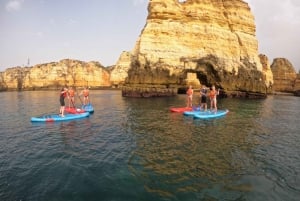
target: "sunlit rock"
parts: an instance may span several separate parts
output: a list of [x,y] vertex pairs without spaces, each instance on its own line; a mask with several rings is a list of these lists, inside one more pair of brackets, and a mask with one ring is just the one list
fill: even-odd
[[[148,17],[144,28],[141,33],[132,52],[132,59],[125,84],[124,96],[130,96],[130,88],[136,94],[134,91],[138,91],[144,94],[142,90],[144,84],[150,85],[165,87],[172,87],[176,88],[185,87],[188,83],[186,82],[188,73],[195,73],[200,83],[208,86],[215,85],[227,92],[234,91],[244,91],[253,93],[264,94],[272,82],[272,78],[265,73],[258,55],[258,42],[255,35],[255,27],[254,18],[247,3],[240,0],[208,0],[204,1],[194,0],[187,0],[183,2],[175,0],[150,0],[148,7]],[[157,96],[163,95],[157,91]],[[155,97],[155,92],[151,94]]]
[[0,86],[1,90],[26,90],[49,89],[57,89],[63,86],[67,86],[80,87],[87,86],[93,88],[106,87],[110,86],[110,77],[109,73],[100,63],[96,62],[84,62],[76,60],[65,59],[58,62],[54,62],[36,65],[32,67],[27,67],[23,68],[19,67],[10,68],[0,74]]
[[295,84],[297,76],[296,72],[292,64],[287,59],[283,58],[275,58],[271,66],[271,69],[273,73],[274,81],[273,90],[279,92],[294,92],[295,90]]

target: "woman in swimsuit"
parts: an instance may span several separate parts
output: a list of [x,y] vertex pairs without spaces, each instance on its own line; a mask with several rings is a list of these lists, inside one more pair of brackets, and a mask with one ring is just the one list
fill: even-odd
[[187,107],[192,107],[193,90],[192,87],[190,84],[189,88],[186,93],[187,95]]
[[210,109],[213,110],[213,107],[216,112],[217,110],[217,95],[219,95],[219,90],[220,89],[216,90],[214,85],[213,85],[209,94],[210,100],[211,105],[210,103]]
[[69,109],[71,106],[71,102],[72,104],[72,106],[75,107],[75,92],[71,86],[70,89],[68,91],[69,105]]

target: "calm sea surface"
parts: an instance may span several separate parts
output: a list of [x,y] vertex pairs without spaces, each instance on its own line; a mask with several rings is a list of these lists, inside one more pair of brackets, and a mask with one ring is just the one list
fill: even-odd
[[[300,200],[300,98],[291,96],[271,96],[264,100],[223,99],[219,101],[219,108],[227,108],[231,111],[226,117],[212,120],[198,120],[168,111],[170,106],[185,106],[185,95],[168,98],[139,99],[122,97],[120,91],[91,91],[91,101],[96,111],[89,117],[81,120],[52,123],[30,123],[30,117],[47,113],[57,113],[59,109],[58,92],[0,92],[1,109],[0,122],[0,201],[87,201],[91,200],[142,201],[176,200],[175,201],[221,200],[290,201]],[[81,105],[78,98],[76,104]]]

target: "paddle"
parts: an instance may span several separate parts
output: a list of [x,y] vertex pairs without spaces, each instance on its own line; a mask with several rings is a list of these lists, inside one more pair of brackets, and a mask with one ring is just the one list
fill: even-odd
[[[218,90],[217,103],[217,105],[220,105],[222,109],[222,103],[220,101],[221,97],[220,96],[220,87]],[[219,108],[219,107],[218,106],[218,108]]]
[[[88,97],[88,101],[87,105],[90,105],[91,104],[91,100],[89,94]],[[88,92],[90,91],[89,89]],[[89,88],[90,90],[90,87]]]
[[80,100],[82,107],[83,105],[83,103],[81,98],[79,94],[77,92],[77,95]]
[[88,104],[86,105],[91,105],[91,100],[89,95],[88,97]]

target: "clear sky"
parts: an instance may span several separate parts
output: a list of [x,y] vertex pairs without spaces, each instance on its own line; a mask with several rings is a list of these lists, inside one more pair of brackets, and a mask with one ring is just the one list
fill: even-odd
[[[0,71],[4,71],[8,67],[34,65],[43,63],[54,62],[67,58],[85,61],[98,61],[105,66],[114,65],[117,61],[122,51],[129,51],[133,49],[134,45],[146,22],[148,0],[0,0]],[[257,38],[259,42],[259,52],[268,55],[271,64],[274,57],[283,57],[290,60],[298,72],[300,68],[300,0],[246,0],[250,5],[252,11],[255,16],[257,31]]]

